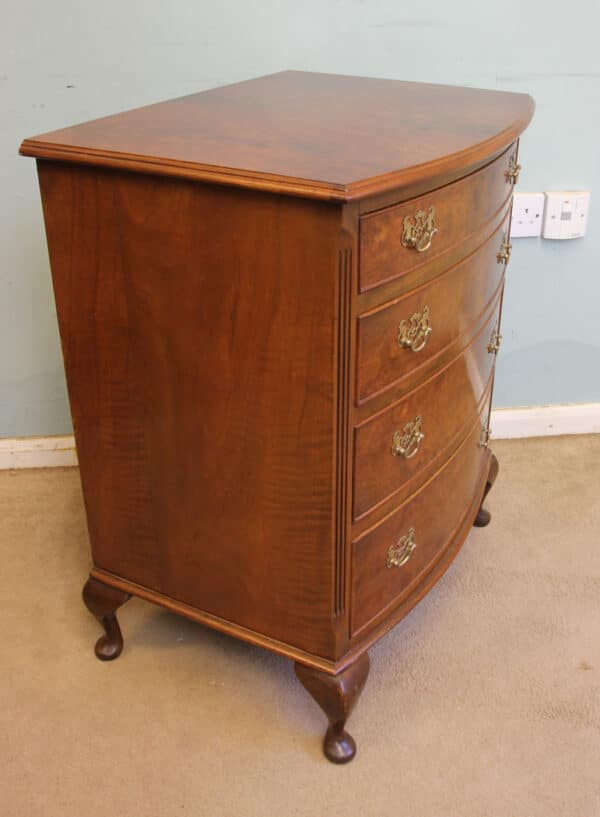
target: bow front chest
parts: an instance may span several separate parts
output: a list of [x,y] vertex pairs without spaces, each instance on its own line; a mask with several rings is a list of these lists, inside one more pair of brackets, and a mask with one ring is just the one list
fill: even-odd
[[488,445],[488,425],[506,265],[511,251],[508,232],[512,191],[519,174],[517,139],[532,117],[532,100],[526,95],[323,74],[284,72],[119,114],[23,141],[21,154],[36,156],[66,373],[93,559],[83,599],[105,629],[95,652],[103,660],[118,657],[123,644],[115,610],[133,594],[213,628],[293,658],[298,678],[329,717],[323,751],[335,763],[351,760],[356,748],[344,725],[369,673],[368,649],[417,603],[449,566],[472,525],[486,525],[490,514],[480,506],[498,471]]

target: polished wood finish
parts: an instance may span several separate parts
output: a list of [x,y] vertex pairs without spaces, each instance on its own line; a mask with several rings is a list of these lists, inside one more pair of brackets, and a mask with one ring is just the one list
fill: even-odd
[[[394,387],[402,390],[403,383],[415,375],[418,369],[423,377],[438,366],[445,353],[468,343],[483,314],[497,296],[503,279],[504,265],[498,262],[499,247],[508,228],[507,213],[500,226],[490,235],[481,236],[482,243],[478,249],[460,263],[445,270],[432,280],[400,297],[385,303],[358,316],[358,333],[357,397],[360,404]],[[424,347],[416,352],[398,345],[398,332],[401,321],[409,321],[412,315],[421,311],[428,306],[432,331]]]
[[335,363],[331,325],[335,312],[337,243],[340,226],[339,211],[321,203],[139,175],[41,162],[39,172],[69,392],[95,565],[131,581],[318,655],[335,658],[335,635],[332,631],[333,569],[330,537],[333,494]]
[[436,178],[442,184],[445,173],[477,167],[511,144],[532,118],[533,102],[527,95],[446,86],[304,72],[288,71],[153,105],[24,140],[21,149],[23,155],[169,175],[342,202]]
[[[481,423],[478,417],[463,444],[433,478],[413,496],[353,543],[353,579],[351,629],[353,634],[370,625],[392,605],[397,604],[418,582],[422,574],[430,570],[432,562],[440,558],[451,541],[480,483],[485,460],[484,450],[480,446]],[[414,529],[417,546],[403,567],[386,567],[387,552],[410,528]]]
[[[499,324],[500,293],[498,294],[476,335],[464,353],[443,369],[386,409],[374,415],[356,427],[354,433],[354,519],[361,518],[376,506],[400,490],[407,481],[417,478],[422,471],[433,463],[448,456],[456,441],[465,437],[480,411],[484,393],[488,391],[495,358],[488,348],[491,335]],[[414,455],[407,459],[392,453],[393,434],[417,418],[421,418],[423,438]]]
[[473,524],[477,527],[484,527],[488,525],[491,520],[491,514],[487,509],[483,508],[483,503],[489,492],[493,486],[497,478],[499,471],[499,463],[495,455],[492,454],[481,505]]
[[[50,258],[93,560],[83,599],[106,629],[97,649],[100,658],[116,657],[123,645],[115,610],[132,594],[226,633],[294,659],[298,676],[329,717],[324,752],[334,763],[350,760],[356,748],[344,725],[369,671],[366,651],[415,605],[447,569],[474,522],[486,516],[480,505],[497,466],[479,436],[488,419],[494,360],[486,345],[499,319],[504,267],[496,258],[508,217],[510,187],[503,174],[533,107],[527,96],[288,72],[100,120],[23,142],[22,152],[37,158]],[[435,200],[444,225],[421,259],[398,249],[396,232],[406,212]],[[397,347],[398,324],[426,303],[430,307],[433,333],[419,353]],[[420,411],[426,436],[413,460],[393,458],[390,435]],[[417,548],[402,567],[387,567],[387,555],[409,524],[415,527]]]
[[295,671],[299,680],[327,715],[329,725],[324,737],[323,750],[326,757],[336,764],[346,763],[356,755],[356,745],[354,739],[345,729],[345,725],[364,687],[370,668],[370,660],[366,651],[359,655],[355,662],[334,677],[311,667],[296,663]]
[[123,647],[123,640],[116,614],[117,609],[121,606],[130,598],[130,594],[104,583],[91,576],[84,586],[82,593],[83,600],[88,609],[97,619],[105,630],[105,634],[98,639],[95,646],[95,654],[100,660],[107,661],[115,659],[121,654]]
[[[360,290],[365,291],[408,273],[417,267],[426,265],[455,246],[462,245],[470,235],[479,233],[499,209],[505,208],[512,194],[512,186],[507,177],[509,165],[516,157],[516,144],[492,163],[479,171],[455,183],[395,206],[363,216],[360,221]],[[415,214],[420,211],[427,213],[432,206],[435,211],[435,221],[437,232],[432,236],[430,248],[421,252],[402,244],[404,219],[414,219]]]

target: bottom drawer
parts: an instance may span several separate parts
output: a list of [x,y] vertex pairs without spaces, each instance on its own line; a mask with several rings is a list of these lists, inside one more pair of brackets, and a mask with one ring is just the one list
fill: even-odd
[[[444,466],[421,489],[375,527],[361,535],[353,544],[352,563],[352,601],[351,630],[354,635],[404,598],[418,583],[420,577],[429,571],[451,543],[464,518],[483,486],[483,468],[485,452],[481,445],[482,422],[478,421],[463,443]],[[481,416],[487,420],[487,406]]]

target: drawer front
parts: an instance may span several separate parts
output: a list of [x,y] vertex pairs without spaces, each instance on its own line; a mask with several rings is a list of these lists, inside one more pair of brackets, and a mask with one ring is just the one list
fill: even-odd
[[[353,542],[351,627],[353,636],[378,617],[402,601],[417,584],[420,577],[431,569],[451,543],[482,485],[484,457],[484,450],[481,446],[481,426],[479,418],[468,437],[446,465],[427,484],[376,527]],[[481,416],[487,418],[487,406]]]
[[473,327],[496,293],[502,281],[505,264],[501,251],[508,226],[508,215],[503,223],[477,251],[427,284],[358,318],[356,393],[359,405],[393,386],[397,386],[404,377],[427,365],[435,365],[435,359]]
[[516,146],[512,146],[507,152],[485,168],[452,184],[389,208],[364,215],[360,220],[359,290],[363,292],[390,281],[428,263],[483,228],[510,197],[513,185],[510,170],[516,161]]
[[476,337],[462,354],[440,372],[388,409],[369,419],[355,429],[354,480],[354,495],[353,514],[355,521],[396,493],[421,471],[440,459],[467,434],[480,410],[481,403],[488,388],[497,350],[495,342],[499,326],[500,295]]

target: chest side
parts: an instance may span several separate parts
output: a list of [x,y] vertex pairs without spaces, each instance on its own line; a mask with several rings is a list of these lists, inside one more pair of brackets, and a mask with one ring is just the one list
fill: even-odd
[[63,350],[95,567],[188,605],[316,654],[330,653],[330,619],[334,608],[332,530],[336,423],[338,279],[338,208],[318,202],[143,175],[41,162],[39,170]]

